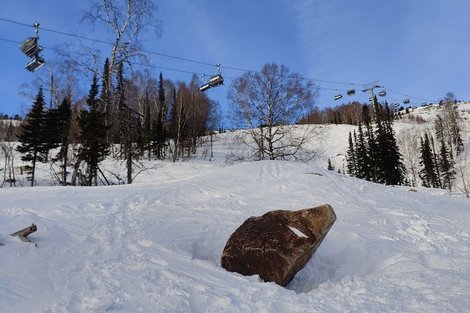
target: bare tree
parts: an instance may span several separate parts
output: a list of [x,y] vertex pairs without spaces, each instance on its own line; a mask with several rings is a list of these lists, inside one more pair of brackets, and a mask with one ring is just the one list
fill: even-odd
[[190,97],[187,91],[186,83],[179,82],[177,91],[175,90],[173,94],[174,99],[172,103],[173,104],[171,118],[171,124],[170,131],[174,146],[172,160],[174,163],[178,159],[181,154],[181,150],[182,142],[185,137],[184,131],[188,117],[188,106],[190,101]]
[[448,92],[445,97],[441,101],[440,114],[436,116],[435,124],[436,136],[438,140],[444,140],[449,147],[451,156],[454,158],[460,154],[463,150],[463,143],[461,137],[461,132],[459,124],[460,122],[460,117],[455,105],[456,101],[455,95],[451,92]]
[[251,137],[251,142],[258,151],[259,159],[285,159],[296,156],[300,152],[311,137],[312,132],[297,132],[295,125],[305,115],[313,110],[315,91],[312,81],[304,79],[301,75],[290,72],[286,66],[272,63],[264,66],[260,72],[249,72],[234,80],[228,91],[228,97],[233,105],[235,116],[241,122],[240,126],[248,128],[247,132]]
[[457,188],[464,193],[467,198],[470,198],[470,160],[468,151],[464,153],[461,153],[457,159],[456,166],[455,166],[457,182]]
[[397,142],[400,148],[400,151],[403,157],[403,161],[406,168],[407,172],[411,179],[411,186],[416,187],[419,177],[420,163],[420,134],[416,129],[412,128],[413,129],[405,129],[398,133],[397,138]]
[[14,141],[16,137],[14,133],[15,131],[12,121],[5,121],[6,123],[0,124],[1,127],[6,126],[4,132],[3,129],[0,133],[0,156],[2,155],[4,159],[3,168],[0,169],[3,173],[3,180],[0,187],[2,187],[7,183],[11,187],[16,185],[15,166],[14,167],[15,153],[15,145]]
[[109,72],[111,76],[116,70],[118,64],[123,62],[130,63],[132,58],[145,56],[139,44],[139,37],[144,33],[150,29],[154,31],[157,36],[161,33],[161,23],[154,15],[157,9],[152,0],[91,0],[91,5],[89,10],[84,13],[83,20],[91,22],[93,25],[100,24],[113,32],[114,36],[109,57]]

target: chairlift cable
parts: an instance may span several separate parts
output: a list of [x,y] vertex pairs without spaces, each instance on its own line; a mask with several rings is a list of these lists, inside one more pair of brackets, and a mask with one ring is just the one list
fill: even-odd
[[422,98],[410,96],[406,94],[404,94],[389,88],[385,88],[385,89],[402,96],[415,99],[418,100],[429,102],[434,102],[434,100],[433,100]]
[[[89,41],[110,45],[114,45],[114,43],[109,41],[78,35],[73,33],[60,31],[49,28],[41,27],[41,30],[44,31],[60,34],[66,36],[72,37]],[[153,51],[142,50],[142,52],[159,56],[176,59],[182,61],[190,62],[210,66],[214,66],[214,64],[210,63],[182,57],[157,52]],[[8,19],[0,17],[0,20],[3,21],[19,25],[30,27],[35,27],[32,25],[15,21]]]
[[[155,55],[178,60],[188,62],[209,66],[214,66],[214,64],[212,63],[202,61],[189,58],[182,57],[158,52],[146,50],[142,50],[142,52]],[[41,30],[55,33],[76,38],[104,44],[113,45],[114,43],[107,41],[75,34],[73,33],[60,31],[49,28],[41,27]],[[314,78],[305,78],[308,80],[316,82],[332,84],[341,85],[348,85],[365,86],[369,84],[334,81]],[[230,70],[247,72],[262,73],[259,71],[244,68],[228,66],[220,66],[220,68]],[[0,21],[3,21],[24,26],[29,27],[34,27],[34,25],[29,24],[8,19],[0,17]]]
[[[171,71],[200,76],[202,74],[207,76],[211,75],[207,73],[202,73],[198,72],[179,69],[168,67],[153,64],[133,63],[136,65],[147,67],[154,68]],[[323,87],[320,85],[315,87],[318,89],[321,90],[333,91],[346,92],[348,91],[345,89]],[[18,44],[22,43],[19,41],[0,37],[0,41],[8,42]],[[385,89],[400,95],[407,96],[407,95],[388,88]],[[430,102],[434,102],[431,100],[409,96],[411,98]],[[224,79],[232,80],[237,79],[234,77],[224,75]],[[48,50],[55,51],[61,51],[60,49],[54,48],[49,47],[45,46]],[[222,69],[234,69],[226,66],[221,66]],[[313,80],[312,78],[308,80]],[[319,79],[315,81],[320,81]],[[242,69],[237,69],[240,70]]]
[[[113,45],[114,43],[107,41],[75,34],[69,32],[65,32],[49,28],[41,27],[41,30],[75,38],[109,45]],[[181,57],[173,55],[146,50],[142,50],[142,52],[150,54],[182,61],[209,66],[214,66],[214,64],[189,58]],[[308,80],[321,83],[341,85],[346,85],[365,86],[368,84],[356,83],[351,83],[312,78],[305,78]],[[220,68],[229,70],[259,73],[261,72],[244,68],[228,66],[220,66]],[[36,27],[33,25],[29,24],[1,17],[0,16],[0,21],[2,21],[28,27]],[[415,99],[430,102],[434,102],[428,99],[410,96],[388,88],[385,89],[400,95]],[[180,72],[184,73],[197,74],[197,73],[160,66],[150,66],[172,71]],[[15,43],[20,43],[17,41],[11,40],[3,38],[0,38],[3,41]],[[316,87],[321,90],[339,90],[339,89],[320,87]],[[228,77],[224,77],[228,79],[235,79]],[[51,50],[57,50],[56,48]],[[148,66],[147,64],[142,66]]]

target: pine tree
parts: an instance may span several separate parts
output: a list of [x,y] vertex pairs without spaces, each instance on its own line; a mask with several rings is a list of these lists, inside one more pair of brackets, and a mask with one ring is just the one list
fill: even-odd
[[127,127],[126,123],[130,121],[127,119],[129,119],[127,107],[125,103],[126,100],[125,95],[125,90],[123,72],[123,64],[119,63],[117,68],[116,81],[117,79],[116,87],[114,93],[114,99],[116,102],[115,106],[117,107],[116,118],[114,128],[114,142],[119,144],[121,147],[121,154],[123,149],[123,147],[125,140],[125,132],[127,131]]
[[331,160],[332,159],[328,158],[328,162],[327,167],[328,170],[333,171],[334,169],[333,164],[332,166]]
[[31,166],[27,166],[27,171],[29,175],[28,179],[31,181],[31,186],[34,186],[35,180],[36,163],[44,161],[44,156],[48,150],[47,146],[45,143],[45,122],[44,101],[43,90],[41,86],[31,109],[26,118],[26,122],[22,124],[22,133],[19,139],[21,144],[17,147],[18,151],[23,154],[22,161],[31,162]]
[[370,126],[371,122],[370,110],[368,105],[364,104],[362,107],[362,113],[361,118],[362,116],[362,122],[367,129]]
[[[145,97],[143,102],[144,106],[143,111],[144,111],[143,122],[142,129],[143,127],[143,133],[142,137],[143,141],[143,149],[147,151],[148,155],[148,159],[150,162],[151,158],[152,146],[152,120],[150,104],[149,94],[148,90],[145,94]],[[143,155],[144,151],[142,151]]]
[[372,178],[372,174],[371,159],[369,154],[368,147],[364,133],[363,128],[360,122],[358,129],[358,136],[356,146],[356,154],[357,168],[356,173],[357,173],[356,177],[370,181]]
[[351,132],[349,132],[348,144],[348,148],[346,156],[347,164],[347,170],[349,175],[355,177],[356,175],[356,163],[357,165],[356,156],[356,150],[353,141]]
[[451,155],[446,146],[444,140],[441,140],[441,145],[439,163],[439,168],[441,173],[442,187],[451,191],[452,191],[452,183],[455,177],[454,162]]
[[58,147],[60,142],[60,136],[61,134],[59,128],[60,122],[61,124],[59,113],[57,108],[49,108],[44,114],[44,137],[45,141],[44,142],[46,150],[46,154],[43,156],[46,162],[48,157],[47,154],[49,151]]
[[163,159],[163,152],[165,144],[167,140],[167,133],[165,129],[166,110],[165,91],[163,85],[163,78],[162,73],[160,73],[158,85],[158,93],[159,105],[156,123],[155,124],[155,147],[154,149],[157,159]]
[[386,103],[384,108],[382,108],[382,120],[381,122],[382,126],[384,145],[382,148],[382,155],[383,159],[381,171],[384,183],[388,185],[402,185],[404,182],[406,169],[405,169],[395,136],[393,128],[393,114]]
[[440,172],[439,167],[438,154],[437,154],[434,142],[434,139],[431,135],[430,139],[432,151],[433,165],[435,169],[436,175],[433,185],[436,188],[442,188],[442,184]]
[[376,125],[375,135],[376,145],[375,156],[376,166],[375,177],[376,177],[375,181],[384,184],[386,184],[387,167],[389,147],[388,144],[388,139],[385,128],[385,124],[383,118],[383,114],[382,109],[379,105],[376,98],[373,99]]
[[60,149],[55,158],[54,161],[61,161],[62,175],[62,185],[66,186],[67,182],[67,171],[68,153],[70,141],[70,134],[69,134],[71,119],[71,97],[70,92],[62,101],[57,109],[58,120],[59,122],[57,126],[59,145]]
[[371,124],[369,124],[366,129],[365,135],[367,146],[367,155],[369,162],[367,169],[367,174],[370,178],[370,180],[374,182],[378,182],[378,176],[380,161],[379,147],[378,144],[374,130]]
[[439,186],[433,154],[431,149],[429,137],[426,132],[424,140],[421,137],[421,151],[420,164],[422,168],[419,173],[419,175],[422,181],[422,185],[425,187],[431,187],[438,188]]
[[88,106],[88,110],[81,110],[78,121],[80,129],[80,134],[79,138],[81,145],[79,152],[79,158],[87,163],[86,179],[86,185],[91,186],[97,179],[99,167],[99,163],[105,159],[108,154],[108,146],[106,142],[107,127],[105,125],[105,114],[99,110],[100,101],[97,97],[98,93],[98,83],[96,75],[94,75],[92,84],[86,102]]
[[[362,138],[363,139],[359,138],[360,151],[361,159],[358,166],[361,170],[360,171],[360,176],[364,179],[371,181],[376,181],[377,162],[377,146],[374,133],[373,131],[371,114],[369,105],[364,104],[362,107],[362,121],[364,125],[364,131],[360,128],[360,132],[362,132]],[[358,135],[361,137],[361,134]]]

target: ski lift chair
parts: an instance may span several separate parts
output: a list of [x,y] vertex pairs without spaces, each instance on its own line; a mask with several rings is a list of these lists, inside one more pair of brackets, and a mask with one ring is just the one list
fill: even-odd
[[338,90],[335,90],[335,94],[334,99],[335,101],[341,99],[342,97],[342,96],[339,92],[338,94]]
[[45,64],[45,60],[41,57],[37,55],[36,55],[25,67],[28,71],[33,72],[40,68],[41,67]]
[[210,84],[208,83],[206,83],[200,87],[199,89],[202,93],[203,92],[211,88]]
[[43,49],[43,47],[38,45],[38,38],[36,37],[30,37],[21,43],[20,48],[23,53],[30,58],[32,58],[39,54]]
[[409,98],[405,98],[403,101],[404,104],[409,104],[410,103],[410,99]]
[[210,87],[215,87],[223,84],[224,80],[221,74],[217,74],[213,76],[210,79],[208,85],[209,83]]
[[350,96],[354,95],[356,92],[354,88],[347,90],[347,95]]
[[385,90],[381,90],[378,94],[381,98],[382,97],[386,96],[386,91]]

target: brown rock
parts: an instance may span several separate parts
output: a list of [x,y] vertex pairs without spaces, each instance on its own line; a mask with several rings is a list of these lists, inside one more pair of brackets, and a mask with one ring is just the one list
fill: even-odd
[[272,281],[283,286],[287,285],[298,271],[308,262],[319,246],[336,219],[336,215],[330,205],[326,204],[317,207],[295,211],[271,211],[259,217],[250,217],[231,235],[223,251],[221,262],[222,267],[229,271],[236,272],[245,275],[252,275],[259,274],[264,281]]

